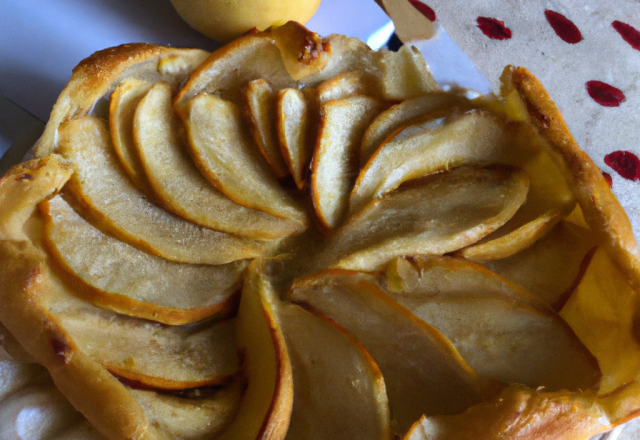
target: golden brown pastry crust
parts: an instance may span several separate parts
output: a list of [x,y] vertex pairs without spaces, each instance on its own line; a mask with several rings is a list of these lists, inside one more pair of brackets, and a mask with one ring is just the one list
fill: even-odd
[[144,43],[132,43],[102,50],[81,61],[79,65],[73,69],[72,77],[54,106],[44,132],[35,148],[35,156],[40,157],[56,152],[57,131],[60,124],[72,118],[84,115],[90,112],[98,99],[110,92],[119,79],[139,76],[146,77],[158,72],[158,60],[165,59],[170,61],[171,57],[179,57],[182,61],[176,66],[166,66],[170,71],[172,68],[184,71],[184,75],[178,77],[180,81],[186,78],[187,74],[195,69],[209,54],[203,50],[195,49],[180,49],[170,48]]

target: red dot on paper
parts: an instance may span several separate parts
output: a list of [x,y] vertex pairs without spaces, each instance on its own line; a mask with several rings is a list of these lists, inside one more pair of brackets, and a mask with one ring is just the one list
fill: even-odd
[[590,81],[586,83],[587,91],[591,98],[601,105],[607,107],[618,107],[626,98],[622,91],[606,83],[599,81]]
[[419,0],[409,0],[410,4],[413,6],[420,12],[428,19],[432,22],[436,20],[436,15],[433,9]]
[[498,20],[494,18],[486,17],[477,17],[477,24],[481,31],[488,37],[493,39],[502,40],[509,39],[512,37],[512,33],[510,29],[506,27],[503,21]]
[[604,160],[606,164],[612,168],[621,176],[626,179],[636,181],[640,180],[640,159],[633,153],[626,151],[615,151],[605,156]]
[[610,174],[606,172],[602,172],[602,174],[607,183],[608,183],[609,187],[612,187],[613,183],[613,182],[612,178]]
[[568,43],[573,44],[580,42],[583,38],[581,33],[577,26],[570,20],[560,13],[547,9],[545,12],[545,17],[557,35],[563,40]]
[[612,24],[613,28],[622,36],[622,38],[634,48],[640,51],[640,31],[636,29],[630,25],[616,20]]

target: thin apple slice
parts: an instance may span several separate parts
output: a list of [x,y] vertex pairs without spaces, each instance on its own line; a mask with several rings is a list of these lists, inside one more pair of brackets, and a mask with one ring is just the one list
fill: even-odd
[[546,303],[476,263],[452,258],[432,256],[422,256],[414,259],[421,276],[414,289],[389,294],[398,302],[424,321],[434,326],[452,341],[462,356],[481,377],[497,379],[507,384],[518,383],[534,388],[542,387],[550,391],[565,390],[586,390],[596,383],[600,375],[597,362],[568,326]]
[[118,84],[110,95],[109,108],[109,124],[114,151],[117,155],[123,168],[139,190],[149,197],[153,197],[153,192],[146,177],[139,157],[135,149],[133,122],[134,114],[139,103],[154,83],[134,78],[128,78]]
[[312,114],[315,106],[309,104],[304,92],[293,88],[288,88],[278,92],[277,102],[276,121],[279,140],[282,155],[299,190],[305,189],[305,187],[315,141],[313,121],[315,115]]
[[171,438],[186,440],[200,440],[211,439],[223,431],[232,421],[239,407],[243,393],[243,382],[234,382],[222,388],[195,390],[177,396],[150,391],[131,389],[130,391],[143,408],[149,422]]
[[294,391],[294,403],[287,438],[350,440],[389,440],[391,436],[389,408],[384,380],[377,365],[358,341],[328,318],[315,315],[297,305],[282,303],[277,310],[292,364]]
[[377,54],[378,58],[377,63],[380,73],[380,86],[382,97],[388,100],[394,100],[399,101],[407,99],[414,98],[427,93],[441,90],[440,86],[435,81],[428,67],[424,58],[417,47],[410,44],[405,44],[396,52],[380,50]]
[[255,141],[264,157],[266,159],[277,178],[281,178],[286,177],[289,173],[278,144],[277,130],[276,125],[276,114],[277,98],[276,94],[267,81],[263,79],[258,79],[249,82],[244,90],[244,94],[246,110],[250,124],[251,131]]
[[188,103],[189,109],[187,127],[192,155],[196,164],[204,176],[222,192],[235,202],[244,206],[304,224],[308,221],[304,211],[279,184],[265,160],[244,129],[238,108],[232,103],[211,95],[201,94]]
[[82,293],[89,288],[86,298],[101,308],[168,324],[183,324],[195,322],[211,316],[229,314],[237,303],[237,293],[241,285],[241,276],[247,264],[244,260],[216,266],[177,263],[147,254],[96,229],[78,215],[59,195],[41,205],[41,210],[45,212],[45,237],[51,256],[70,274],[81,281],[82,287],[77,290]]
[[362,71],[348,71],[337,75],[320,84],[317,88],[318,100],[320,105],[324,104],[332,100],[343,99],[351,95],[356,95],[377,96],[376,83],[375,78]]
[[[540,138],[539,133],[525,124],[510,125],[510,134],[512,141],[518,144],[518,148],[509,148],[502,163],[523,168],[531,178],[529,192],[526,201],[516,214],[503,227],[484,239],[475,259],[492,259],[505,258],[525,249],[551,229],[555,223],[569,214],[576,207],[576,200],[573,190],[569,188],[564,172],[548,152],[548,145],[545,140]],[[470,249],[469,256],[476,251]]]
[[237,415],[231,425],[217,438],[222,440],[259,439],[281,440],[285,438],[290,419],[293,401],[293,382],[291,365],[287,348],[276,311],[278,299],[269,279],[264,272],[263,262],[257,258],[250,265],[247,271],[237,319],[237,343],[243,355],[248,386]]
[[135,113],[135,133],[136,147],[147,177],[157,197],[168,210],[199,225],[241,236],[260,239],[278,238],[299,232],[304,228],[303,224],[282,219],[236,204],[210,184],[199,172],[189,157],[180,134],[180,125],[171,107],[171,89],[168,84],[160,82],[155,84],[140,103]]
[[70,161],[75,172],[66,186],[75,201],[92,220],[92,224],[127,243],[153,254],[174,261],[198,264],[221,264],[262,255],[275,244],[246,239],[201,227],[175,216],[152,204],[134,186],[121,168],[115,155],[112,151],[110,137],[105,121],[89,116],[85,116],[65,122],[59,129],[59,146],[61,154]]
[[295,280],[286,298],[303,304],[325,314],[361,342],[380,368],[384,377],[392,415],[392,429],[399,434],[406,432],[414,421],[424,414],[456,414],[479,402],[482,386],[478,377],[463,359],[449,340],[433,327],[415,317],[381,290],[371,276],[357,272],[337,270],[328,270]]
[[311,183],[313,203],[319,219],[325,227],[334,228],[342,222],[347,212],[350,192],[358,169],[358,151],[362,135],[369,123],[385,106],[384,102],[374,98],[363,96],[353,96],[343,99],[331,101],[323,105],[321,109],[321,120],[317,143],[313,158]]
[[338,230],[330,243],[326,255],[318,257],[328,259],[341,258],[333,263],[334,267],[366,271],[378,269],[396,256],[424,254],[442,254],[454,251],[477,241],[495,230],[512,217],[526,198],[529,179],[524,172],[504,167],[485,168],[465,167],[448,172],[436,174],[399,190],[385,197],[374,200]]
[[280,51],[275,44],[274,36],[266,32],[247,35],[226,45],[212,53],[198,68],[191,76],[189,80],[181,90],[175,100],[175,108],[181,118],[185,121],[188,115],[187,103],[196,96],[202,93],[214,94],[237,104],[242,102],[242,88],[251,80],[263,78],[276,90],[288,87],[295,87],[295,82],[287,70],[283,62]]
[[451,93],[435,92],[420,97],[406,100],[393,106],[376,117],[372,122],[365,132],[362,142],[360,156],[360,163],[361,167],[365,166],[369,159],[385,140],[397,130],[426,115],[440,109],[449,109],[450,112],[468,110],[470,107],[469,101],[462,97]]
[[49,306],[53,315],[62,327],[71,337],[79,349],[114,374],[128,380],[138,382],[147,387],[161,389],[185,389],[226,383],[238,372],[239,362],[235,345],[235,320],[231,319],[212,324],[205,324],[198,326],[169,326],[129,317],[98,309],[76,298],[62,298]]
[[542,298],[556,310],[560,309],[572,291],[580,273],[583,269],[583,262],[591,249],[596,245],[593,233],[587,229],[567,221],[562,221],[553,228],[546,236],[539,240],[530,247],[508,258],[498,260],[482,262],[482,264],[503,277],[522,286],[532,293]]
[[472,111],[452,118],[430,119],[423,123],[409,126],[381,145],[368,162],[359,175],[350,200],[351,212],[355,213],[373,199],[394,190],[405,181],[452,168],[467,165],[485,165],[500,162],[507,144],[507,137],[504,125],[499,119],[486,112],[480,111]]
[[511,229],[519,224],[517,221],[507,224],[502,228],[486,237],[475,244],[458,251],[459,255],[470,259],[488,261],[493,260],[497,260],[509,257],[525,249],[532,245],[550,231],[556,224],[562,220],[573,210],[574,206],[569,205],[562,211],[558,209],[551,209],[537,218],[521,226],[514,230]]

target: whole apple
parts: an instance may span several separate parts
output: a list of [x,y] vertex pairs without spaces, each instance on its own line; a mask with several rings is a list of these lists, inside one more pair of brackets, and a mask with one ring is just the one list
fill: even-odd
[[254,28],[263,30],[271,26],[279,26],[291,20],[304,24],[312,17],[320,4],[320,0],[171,0],[175,8],[184,20],[197,30],[210,38],[220,41],[228,41]]

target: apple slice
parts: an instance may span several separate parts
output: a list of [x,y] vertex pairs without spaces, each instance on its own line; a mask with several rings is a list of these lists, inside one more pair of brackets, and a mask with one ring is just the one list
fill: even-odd
[[114,151],[117,155],[123,168],[138,189],[148,197],[153,198],[153,192],[146,177],[139,157],[135,149],[134,139],[133,118],[138,104],[154,83],[134,78],[128,78],[117,85],[110,96],[109,123]]
[[511,229],[519,225],[517,221],[509,222],[502,228],[486,237],[475,244],[458,251],[459,255],[470,259],[487,261],[503,259],[513,255],[529,247],[546,234],[559,222],[562,220],[573,210],[574,206],[569,205],[562,211],[558,209],[551,209],[537,218],[526,223],[514,230]]
[[384,102],[374,98],[363,96],[353,96],[343,99],[331,101],[323,105],[321,109],[321,120],[317,143],[313,158],[311,183],[313,203],[319,219],[325,227],[334,228],[342,222],[347,212],[349,197],[358,168],[358,151],[362,135],[369,123],[385,106]]
[[273,243],[255,241],[204,228],[177,217],[152,204],[135,188],[121,168],[115,155],[111,150],[110,138],[105,121],[89,116],[84,116],[62,124],[59,131],[59,147],[61,154],[70,161],[75,172],[66,187],[85,214],[91,217],[92,223],[111,235],[148,252],[173,261],[201,264],[221,264],[262,255],[269,250]]
[[389,136],[402,127],[409,125],[414,121],[421,119],[426,115],[440,109],[448,109],[452,114],[456,111],[464,111],[470,109],[470,104],[468,100],[460,96],[451,93],[433,92],[421,97],[405,100],[393,106],[376,117],[367,129],[364,134],[362,142],[360,156],[360,166],[364,167],[372,155]]
[[524,384],[532,388],[542,387],[550,391],[565,390],[586,390],[596,383],[600,375],[597,362],[568,326],[546,303],[476,263],[452,258],[432,256],[422,256],[414,259],[421,276],[414,289],[389,294],[398,302],[424,321],[434,326],[452,341],[462,356],[480,376],[487,379],[494,378],[508,384],[515,383]]
[[217,439],[228,440],[251,439],[265,439],[280,440],[285,438],[290,419],[293,401],[293,382],[291,365],[287,348],[276,311],[278,299],[269,279],[264,272],[263,263],[259,258],[250,264],[246,274],[237,320],[237,343],[243,355],[248,386],[236,417],[231,424]]
[[336,267],[365,271],[378,269],[396,256],[424,254],[442,254],[454,251],[478,240],[495,230],[512,217],[526,198],[529,179],[524,172],[504,167],[484,169],[470,167],[437,174],[416,182],[407,188],[402,188],[387,196],[373,201],[341,227],[329,243],[329,249],[320,259],[341,258],[332,264]]
[[188,155],[185,145],[180,135],[180,125],[171,107],[171,89],[168,84],[160,82],[155,84],[141,102],[135,114],[135,131],[136,147],[145,172],[157,197],[168,210],[184,218],[206,227],[246,237],[261,239],[277,238],[299,232],[305,227],[299,223],[278,218],[258,211],[246,208],[233,202],[215,188],[200,174]]
[[456,414],[481,400],[482,385],[478,377],[462,358],[449,340],[434,328],[415,317],[381,290],[371,276],[357,272],[337,270],[328,270],[298,279],[293,284],[286,298],[325,314],[361,342],[380,368],[384,377],[391,410],[393,431],[400,434],[406,432],[414,421],[424,414]]
[[156,427],[170,438],[185,440],[201,440],[213,438],[224,430],[232,421],[239,407],[242,398],[244,386],[242,382],[236,381],[222,388],[199,389],[188,392],[184,392],[179,395],[162,394],[152,391],[132,389],[130,391],[143,408],[150,424]]
[[472,111],[462,115],[449,118],[428,118],[426,122],[409,126],[381,145],[368,162],[359,175],[350,200],[351,213],[355,213],[373,199],[394,190],[405,181],[452,168],[467,165],[485,165],[493,163],[499,163],[507,144],[507,137],[503,123],[497,118],[486,112],[480,111]]
[[265,160],[244,129],[238,108],[232,103],[211,95],[202,94],[189,101],[187,128],[192,155],[196,164],[204,176],[217,188],[238,204],[279,217],[306,224],[308,220],[304,211],[279,184]]
[[410,44],[404,44],[397,52],[387,51],[381,51],[377,52],[378,59],[377,64],[380,74],[380,86],[382,97],[387,100],[392,100],[401,101],[407,99],[414,98],[427,93],[441,90],[440,86],[435,81],[428,67],[424,58],[417,47]]
[[166,326],[97,309],[77,299],[63,298],[50,306],[54,317],[71,337],[79,349],[114,374],[122,378],[139,383],[146,387],[161,389],[184,389],[222,384],[230,381],[233,375],[238,372],[239,362],[235,345],[235,321],[231,319],[198,327],[186,326]]
[[287,438],[294,438],[348,440],[389,440],[391,436],[389,408],[384,380],[377,365],[358,341],[328,318],[315,315],[297,305],[281,303],[277,312],[292,364],[294,391],[294,402]]
[[312,113],[316,106],[309,104],[304,92],[298,89],[288,88],[278,92],[277,102],[276,121],[279,140],[282,155],[298,188],[302,190],[306,185],[307,176],[315,142],[313,121],[316,117]]
[[249,82],[244,90],[246,110],[250,124],[251,131],[258,147],[270,166],[277,178],[282,178],[288,175],[288,170],[282,156],[278,143],[276,124],[276,94],[271,87],[268,82],[263,79],[257,79]]
[[591,231],[568,221],[563,221],[558,224],[545,236],[523,251],[505,259],[482,262],[488,268],[505,278],[522,286],[532,293],[542,298],[555,309],[559,310],[573,290],[581,272],[585,269],[583,262],[591,249],[596,245]]
[[51,255],[67,272],[80,281],[82,286],[77,290],[83,294],[89,289],[85,297],[99,307],[125,314],[168,324],[183,324],[195,322],[211,316],[229,314],[237,303],[237,293],[241,285],[241,277],[247,263],[243,261],[214,266],[208,265],[191,265],[173,262],[147,254],[127,244],[100,232],[79,216],[59,195],[42,204],[40,209],[45,212],[45,238]]
[[[520,167],[525,170],[531,179],[529,193],[526,201],[510,221],[480,244],[483,246],[473,258],[492,259],[505,258],[530,246],[535,240],[548,232],[555,223],[570,213],[576,205],[576,199],[573,190],[569,188],[564,172],[550,153],[548,144],[535,129],[525,124],[511,124],[510,129],[512,142],[518,143],[518,148],[510,148],[505,157],[503,163]],[[469,250],[469,256],[475,250]]]
[[187,103],[196,96],[204,92],[215,95],[238,104],[242,102],[242,89],[249,81],[262,78],[267,81],[276,90],[297,85],[287,70],[283,62],[280,51],[276,46],[274,36],[267,32],[263,32],[244,36],[226,45],[212,53],[198,68],[191,76],[189,80],[180,91],[175,100],[175,109],[184,121],[188,116]]
[[317,88],[318,100],[320,105],[324,104],[332,100],[343,99],[351,95],[359,95],[376,96],[380,94],[377,91],[375,78],[362,71],[348,71],[337,75],[320,84]]

